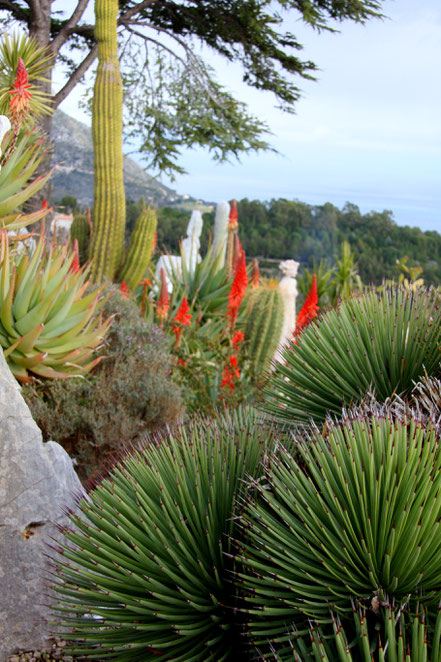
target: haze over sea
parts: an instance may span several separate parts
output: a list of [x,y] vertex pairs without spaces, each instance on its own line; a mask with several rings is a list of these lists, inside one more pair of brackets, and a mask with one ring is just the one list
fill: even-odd
[[[162,177],[162,182],[175,188],[179,193],[214,202],[235,197],[264,200],[281,197],[300,200],[312,204],[322,204],[328,201],[340,207],[347,201],[358,205],[362,212],[391,210],[397,223],[441,232],[441,78],[439,74],[441,59],[441,3],[437,0],[386,0],[383,10],[388,18],[384,21],[372,20],[363,26],[346,22],[339,26],[340,34],[316,33],[288,15],[287,26],[304,45],[302,58],[313,60],[319,67],[318,82],[297,80],[304,95],[297,105],[296,116],[275,111],[272,97],[250,89],[241,83],[241,67],[227,63],[207,52],[207,57],[218,73],[218,80],[249,105],[250,111],[267,122],[273,134],[269,140],[280,154],[266,153],[243,157],[241,163],[215,164],[206,152],[199,149],[183,151],[181,162],[189,174],[177,177],[174,182]],[[81,91],[76,91],[60,108],[78,119],[90,122],[77,108]]]

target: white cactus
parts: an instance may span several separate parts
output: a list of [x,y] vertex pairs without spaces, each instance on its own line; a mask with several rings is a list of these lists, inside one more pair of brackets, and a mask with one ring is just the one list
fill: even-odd
[[224,201],[218,203],[216,209],[214,230],[213,247],[213,260],[216,261],[217,271],[225,265],[225,259],[227,244],[228,226],[228,222],[230,211],[230,206],[228,202]]

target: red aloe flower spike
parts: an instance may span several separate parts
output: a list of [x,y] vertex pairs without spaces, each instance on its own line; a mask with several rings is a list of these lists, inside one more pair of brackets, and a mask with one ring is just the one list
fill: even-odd
[[120,288],[119,288],[121,293],[124,298],[128,298],[129,297],[129,293],[127,285],[125,281],[123,281],[120,286]]
[[234,278],[229,295],[228,310],[228,316],[230,317],[231,329],[234,329],[237,317],[238,311],[248,284],[248,278],[246,268],[245,254],[242,250],[242,253],[236,269]]
[[43,210],[48,208],[48,203],[46,199],[43,199],[41,209]]
[[229,216],[228,229],[236,229],[238,226],[238,216],[237,205],[236,200],[232,200],[230,212]]
[[235,383],[240,377],[240,370],[238,366],[237,359],[236,355],[232,355],[229,360],[229,365],[226,366],[222,374],[221,388],[227,388],[232,391],[236,390],[235,389]]
[[260,283],[260,273],[259,266],[257,258],[253,258],[253,265],[251,277],[250,282],[250,284],[253,289],[257,289],[259,287]]
[[241,331],[236,331],[232,339],[232,342],[233,348],[237,348],[239,344],[241,344],[243,342],[244,338],[245,337],[243,332]]
[[190,326],[192,315],[188,314],[189,306],[185,296],[182,301],[181,305],[176,315],[173,319],[171,328],[175,336],[175,349],[179,348],[183,334],[184,326]]
[[185,296],[182,301],[181,305],[176,315],[173,319],[173,322],[180,323],[181,325],[185,325],[189,326],[192,315],[188,314],[189,306]]
[[11,96],[10,105],[10,112],[14,121],[20,123],[29,109],[29,103],[32,95],[29,89],[31,85],[28,80],[28,75],[22,58],[18,58],[16,77],[13,85],[13,89],[8,92]]
[[74,256],[71,265],[69,269],[69,272],[73,273],[77,273],[80,269],[79,252],[79,248],[78,241],[79,240],[75,239],[73,245],[73,250]]
[[169,306],[169,300],[167,284],[166,276],[165,272],[162,267],[160,271],[161,285],[159,299],[158,299],[156,312],[160,327],[162,328],[164,322],[167,317]]
[[234,242],[233,255],[232,264],[233,270],[235,273],[240,258],[243,251],[241,243],[237,234],[235,234],[234,237]]
[[296,327],[293,335],[297,336],[312,320],[316,316],[319,309],[318,304],[317,281],[316,275],[314,273],[312,280],[311,287],[303,305],[301,310],[299,311],[296,322]]

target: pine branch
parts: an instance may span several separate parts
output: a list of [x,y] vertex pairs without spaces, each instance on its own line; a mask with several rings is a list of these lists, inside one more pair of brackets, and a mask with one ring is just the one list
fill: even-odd
[[54,53],[58,53],[61,47],[67,40],[72,33],[73,28],[75,28],[89,3],[89,0],[78,0],[78,3],[70,18],[66,21],[56,36],[55,36],[50,45],[50,50]]
[[89,68],[97,56],[97,45],[95,45],[72,74],[67,82],[55,96],[53,102],[54,108],[57,108],[60,104],[68,95],[80,80],[85,73]]

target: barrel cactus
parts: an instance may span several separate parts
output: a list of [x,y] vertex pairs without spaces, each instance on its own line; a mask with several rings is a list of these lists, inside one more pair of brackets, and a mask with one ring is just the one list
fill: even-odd
[[131,236],[128,250],[124,265],[119,274],[119,280],[126,283],[129,290],[134,290],[142,278],[150,263],[151,257],[155,246],[157,221],[156,212],[151,208],[146,208],[144,203],[143,208],[136,222]]
[[73,375],[84,375],[94,367],[99,359],[93,357],[94,351],[101,344],[111,321],[101,323],[95,314],[98,304],[98,290],[85,296],[87,272],[73,269],[75,255],[66,248],[52,248],[48,255],[44,255],[44,236],[40,238],[32,257],[27,254],[15,257],[9,248],[7,236],[3,230],[0,246],[0,343],[9,367],[16,378],[23,382],[29,381],[32,375],[50,378],[66,378]]
[[246,297],[243,315],[244,321],[240,327],[243,331],[248,348],[248,352],[253,362],[254,368],[257,374],[263,374],[268,371],[273,356],[277,347],[283,323],[284,308],[281,293],[276,289],[264,287],[249,290]]

